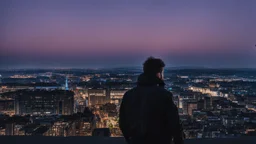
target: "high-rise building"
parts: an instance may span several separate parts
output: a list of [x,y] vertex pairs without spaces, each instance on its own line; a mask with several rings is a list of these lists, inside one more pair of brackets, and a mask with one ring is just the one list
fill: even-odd
[[49,91],[43,90],[37,90],[33,91],[25,90],[21,90],[23,91],[18,91],[16,92],[15,101],[15,114],[21,115],[26,114],[36,114],[34,115],[41,114],[56,114],[69,115],[73,114],[74,104],[74,94],[72,91],[60,90]]
[[7,125],[6,123],[5,134],[6,135],[10,136],[14,135],[14,123],[8,123]]
[[90,106],[95,105],[101,105],[106,103],[109,102],[108,90],[106,89],[88,89],[88,102]]
[[204,97],[204,109],[211,109],[212,107],[212,97]]
[[178,99],[178,106],[181,110],[182,108],[183,114],[187,115],[188,113],[188,103],[191,102],[195,102],[196,101],[195,96],[191,94],[188,94],[186,95],[181,96],[181,94]]
[[178,99],[178,108],[182,109],[183,107],[183,99],[184,98],[180,97]]
[[179,104],[181,104],[180,107],[181,109],[182,107],[183,113],[184,114],[186,114],[187,116],[188,112],[188,102],[191,100],[187,99],[182,99],[182,103]]
[[14,109],[14,100],[12,99],[0,99],[0,110],[1,112],[6,111],[13,111]]
[[65,90],[69,90],[68,83],[68,78],[66,76],[65,85]]
[[196,110],[198,105],[197,102],[188,102],[187,105],[187,109],[188,115],[192,116],[193,114],[193,110]]
[[121,90],[115,89],[113,90],[114,89],[110,90],[110,102],[116,104],[120,104],[122,99],[124,95],[127,91],[128,90]]

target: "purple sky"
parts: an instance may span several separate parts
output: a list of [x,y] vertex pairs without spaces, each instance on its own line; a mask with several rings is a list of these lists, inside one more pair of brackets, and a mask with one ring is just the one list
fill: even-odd
[[218,67],[256,67],[256,0],[0,0],[0,68],[63,67],[94,67],[127,66],[140,65],[150,55],[163,58],[168,66],[195,66]]

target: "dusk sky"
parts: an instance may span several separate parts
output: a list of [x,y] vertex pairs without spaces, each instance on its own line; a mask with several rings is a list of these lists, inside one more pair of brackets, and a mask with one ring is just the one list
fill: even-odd
[[193,66],[216,67],[247,67],[256,68],[256,0],[0,0],[0,68],[52,68],[71,67],[76,68],[130,66],[139,66],[149,56],[161,57],[168,66]]

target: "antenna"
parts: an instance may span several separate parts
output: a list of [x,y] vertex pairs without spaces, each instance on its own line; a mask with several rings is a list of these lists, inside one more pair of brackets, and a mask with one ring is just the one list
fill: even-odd
[[69,90],[68,83],[68,77],[66,75],[65,86],[65,90]]

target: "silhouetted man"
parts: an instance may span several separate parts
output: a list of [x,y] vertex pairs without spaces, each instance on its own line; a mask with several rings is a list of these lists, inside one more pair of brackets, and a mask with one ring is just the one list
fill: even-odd
[[176,144],[183,144],[183,131],[180,122],[177,108],[174,103],[172,99],[172,94],[164,88],[163,74],[165,63],[160,59],[150,57],[145,61],[143,69],[144,73],[141,74],[138,79],[137,86],[131,90],[125,93],[121,105],[120,110],[119,121],[119,125],[125,138],[128,143],[133,144],[146,144],[150,143],[161,144],[170,144],[172,140]]

